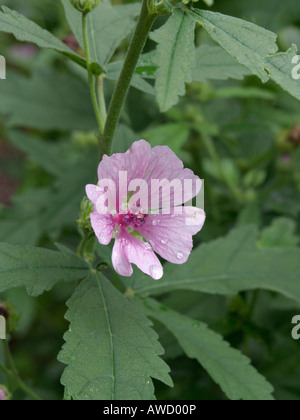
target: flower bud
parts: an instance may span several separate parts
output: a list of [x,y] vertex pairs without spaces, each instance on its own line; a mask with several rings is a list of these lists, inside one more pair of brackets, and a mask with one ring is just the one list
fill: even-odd
[[91,232],[92,230],[90,218],[90,214],[92,213],[94,209],[94,205],[92,203],[89,199],[85,197],[82,201],[81,203],[80,216],[78,221],[77,222],[79,227],[87,232]]
[[79,11],[85,14],[90,12],[98,6],[100,2],[100,0],[70,0],[70,3]]

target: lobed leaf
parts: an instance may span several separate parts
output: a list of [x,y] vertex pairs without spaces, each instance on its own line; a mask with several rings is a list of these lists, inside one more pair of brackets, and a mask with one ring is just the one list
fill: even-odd
[[166,111],[178,102],[178,97],[185,94],[185,82],[192,82],[192,70],[195,64],[195,48],[194,44],[195,32],[195,22],[189,13],[183,12],[179,9],[175,9],[172,16],[170,17],[165,25],[151,34],[151,38],[158,43],[156,58],[156,64],[158,67],[156,74],[156,84],[157,98],[161,111]]
[[21,14],[8,8],[8,7],[2,5],[2,12],[0,9],[0,31],[12,34],[18,40],[33,43],[42,48],[49,48],[57,51],[68,57],[82,66],[85,66],[85,60],[81,57],[73,52],[69,47],[51,33],[41,27]]
[[277,38],[276,34],[250,22],[244,20],[214,12],[194,9],[190,12],[196,22],[201,24],[213,40],[217,43],[241,64],[248,68],[251,72],[259,77],[263,82],[267,82],[271,78],[285,90],[300,100],[300,85],[297,80],[293,79],[292,74],[293,66],[292,59],[297,53],[297,47],[293,45],[292,48],[285,53],[277,53],[278,47],[276,42]]
[[49,69],[37,68],[30,79],[24,76],[14,72],[10,72],[10,77],[0,87],[0,112],[9,117],[8,124],[15,127],[19,126],[35,128],[45,130],[93,130],[96,126],[96,121],[94,117],[89,93],[84,83],[79,79],[71,74],[63,75]]
[[221,47],[212,45],[202,45],[196,49],[196,64],[193,73],[193,80],[196,81],[204,82],[210,79],[217,80],[235,79],[242,80],[243,78],[251,73],[248,69],[240,64]]
[[48,142],[44,141],[39,138],[28,135],[21,131],[15,130],[11,130],[9,133],[9,138],[10,142],[20,150],[28,155],[32,160],[40,165],[50,174],[56,177],[59,176],[64,176],[66,168],[66,163],[61,156],[61,151],[56,142]]
[[183,349],[189,357],[197,360],[217,383],[218,383],[230,400],[273,400],[272,392],[273,388],[262,375],[260,375],[254,367],[250,365],[251,361],[239,351],[231,347],[228,342],[224,341],[223,337],[209,329],[205,324],[180,314],[152,300],[147,300],[144,304],[148,315],[164,324],[174,335]]
[[0,243],[0,292],[13,288],[25,286],[28,293],[33,296],[37,296],[51,289],[58,281],[74,281],[84,278],[88,273],[88,267],[87,263],[70,252],[66,253],[27,246],[16,246],[4,243]]
[[51,195],[51,191],[50,188],[39,188],[28,191],[24,194],[13,197],[13,206],[7,209],[3,209],[0,213],[0,237],[5,239],[6,242],[15,245],[37,245],[38,241],[44,235],[45,227],[43,213]]
[[99,274],[94,273],[80,285],[68,303],[69,309],[65,317],[70,321],[70,329],[65,335],[65,344],[59,356],[60,361],[68,365],[62,377],[62,383],[66,388],[66,395],[76,400],[149,400],[154,398],[154,388],[151,378],[157,379],[171,386],[172,382],[168,374],[169,369],[159,356],[164,352],[157,340],[157,336],[151,328],[151,323],[134,303],[132,303],[123,295],[107,280]]
[[179,266],[168,264],[164,266],[165,276],[158,282],[151,282],[145,277],[136,275],[131,281],[131,287],[138,293],[142,295],[155,295],[164,293],[170,290],[191,290],[215,294],[232,295],[246,290],[263,289],[280,293],[289,298],[300,301],[300,249],[296,248],[290,249],[286,248],[258,249],[256,243],[257,233],[255,227],[248,226],[230,231],[228,236],[200,246],[193,251],[187,263]]

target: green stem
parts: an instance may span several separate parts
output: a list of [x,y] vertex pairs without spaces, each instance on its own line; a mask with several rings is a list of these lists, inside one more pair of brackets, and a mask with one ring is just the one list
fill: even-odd
[[148,7],[148,0],[143,0],[142,8],[135,32],[128,50],[123,67],[112,98],[108,113],[107,120],[104,131],[103,140],[107,152],[110,153],[111,151],[113,140],[122,109],[128,93],[132,78],[134,74],[138,61],[146,42],[148,35],[157,16],[157,14],[150,14]]
[[104,124],[99,107],[94,77],[92,69],[92,65],[90,55],[90,51],[88,39],[87,24],[87,18],[88,14],[82,13],[82,27],[84,46],[86,58],[89,85],[91,96],[92,101],[97,122],[100,134],[101,137],[104,131]]
[[97,80],[98,90],[98,98],[100,110],[100,113],[101,119],[104,125],[105,126],[107,118],[107,114],[105,98],[104,93],[104,75],[100,75]]
[[88,233],[84,233],[84,235],[81,241],[77,251],[77,255],[81,258],[86,260],[88,263],[92,263],[91,259],[94,254],[94,250],[96,242],[96,238],[94,232],[90,232]]
[[3,340],[4,349],[5,353],[6,361],[8,368],[9,369],[5,368],[8,379],[12,379],[11,380],[14,386],[20,388],[25,394],[29,396],[32,400],[39,401],[42,399],[34,393],[22,380],[20,377],[13,360],[10,350],[8,342],[5,340]]

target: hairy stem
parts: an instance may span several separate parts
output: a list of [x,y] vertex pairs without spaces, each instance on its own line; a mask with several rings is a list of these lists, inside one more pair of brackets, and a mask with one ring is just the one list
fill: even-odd
[[99,104],[100,112],[101,119],[104,125],[105,126],[107,118],[107,112],[105,99],[104,92],[104,75],[102,74],[97,78],[98,96],[98,100]]
[[111,151],[113,140],[120,117],[121,112],[128,93],[131,81],[133,76],[140,56],[143,50],[146,41],[153,24],[158,14],[150,13],[148,7],[148,0],[143,0],[142,10],[130,45],[127,54],[123,67],[112,98],[108,113],[107,120],[104,131],[103,140],[105,149],[109,154]]
[[87,26],[87,18],[88,14],[82,14],[82,27],[84,46],[86,58],[87,67],[88,75],[88,79],[91,96],[92,101],[95,114],[100,134],[100,136],[103,134],[105,121],[104,122],[101,114],[98,102],[94,76],[93,73],[91,60],[90,55],[90,51],[88,39]]

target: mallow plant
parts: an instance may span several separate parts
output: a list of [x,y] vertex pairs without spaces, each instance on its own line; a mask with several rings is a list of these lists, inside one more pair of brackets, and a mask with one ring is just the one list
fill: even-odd
[[[264,249],[258,246],[256,229],[250,225],[231,230],[225,237],[204,244],[200,232],[210,216],[209,208],[204,212],[202,175],[184,167],[182,160],[166,145],[152,147],[147,140],[131,141],[130,147],[115,139],[121,115],[131,86],[156,97],[161,113],[169,111],[186,92],[186,84],[200,79],[210,67],[208,78],[216,79],[237,78],[252,74],[265,83],[271,79],[295,98],[300,99],[300,83],[293,77],[294,59],[298,48],[293,44],[287,52],[279,52],[275,34],[253,23],[208,10],[213,1],[148,0],[114,7],[108,0],[62,0],[66,17],[82,52],[74,51],[54,35],[19,13],[3,5],[0,14],[0,31],[15,35],[17,40],[32,43],[43,49],[49,49],[65,57],[65,65],[85,80],[97,125],[98,157],[95,152],[85,160],[86,192],[82,191],[78,226],[81,237],[76,252],[58,243],[55,247],[39,248],[31,244],[15,245],[4,242],[0,243],[0,292],[23,286],[30,296],[39,296],[61,282],[74,283],[74,293],[67,301],[69,329],[64,336],[65,343],[57,358],[65,367],[61,380],[65,390],[64,398],[70,400],[148,400],[156,398],[153,379],[173,387],[172,373],[164,358],[164,349],[153,326],[162,325],[172,334],[187,357],[197,360],[219,386],[228,398],[234,400],[273,400],[273,388],[241,351],[233,347],[204,323],[172,309],[162,301],[162,297],[175,290],[230,296],[234,294],[261,289],[279,293],[292,300],[300,301],[300,253],[298,248],[276,248]],[[9,338],[14,330],[8,322],[8,340],[4,341],[5,355],[0,366],[7,383],[0,390],[0,399],[6,399],[19,390],[36,401],[41,397],[21,379],[10,351]],[[51,234],[57,227],[54,214],[65,220],[73,217],[64,203],[73,199],[73,190],[62,194],[44,221],[46,231]],[[60,171],[62,182],[70,175],[72,186],[76,189],[76,169],[68,176],[69,167],[53,166],[45,154],[44,163],[54,175]],[[196,45],[195,33],[200,27],[217,45]],[[125,57],[114,60],[116,48],[130,35],[131,39]],[[87,104],[83,101],[74,105],[70,100],[67,112],[71,115]],[[109,98],[105,92],[106,82],[115,80],[114,90]],[[67,114],[63,115],[56,128],[65,129],[67,122]],[[147,40],[154,42],[151,51],[144,52]],[[31,114],[39,110],[29,109],[28,119],[35,118]],[[89,121],[83,124],[88,131]]]

